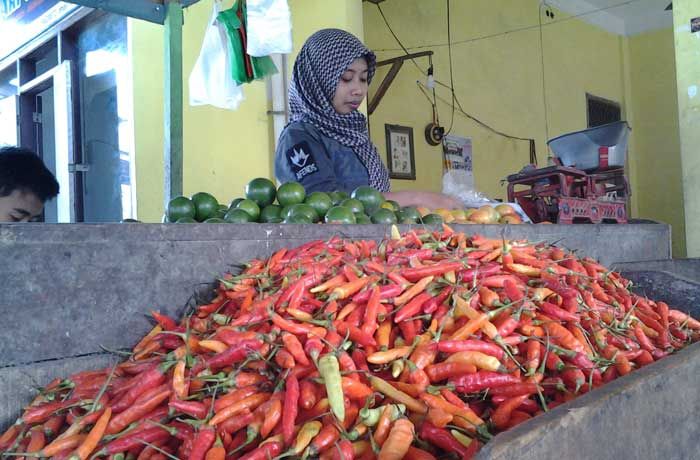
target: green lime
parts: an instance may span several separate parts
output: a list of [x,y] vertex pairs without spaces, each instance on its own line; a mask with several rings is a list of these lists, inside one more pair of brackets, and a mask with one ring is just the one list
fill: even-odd
[[403,223],[404,220],[412,221],[409,223],[416,223],[421,221],[421,215],[417,209],[417,208],[410,206],[406,207],[402,207],[397,213],[397,218]]
[[178,223],[196,223],[198,222],[194,219],[190,217],[182,217],[175,222]]
[[260,215],[260,208],[256,202],[250,199],[245,199],[237,204],[236,209],[241,209],[248,213],[251,217],[251,221],[256,222]]
[[293,205],[282,206],[280,213],[280,218],[285,219],[289,216],[289,214],[290,210]]
[[385,200],[385,199],[381,192],[369,186],[358,186],[352,193],[350,197],[359,201],[363,204],[365,211],[370,214],[380,207],[380,206]]
[[245,199],[243,198],[234,198],[236,199],[232,200],[229,206],[229,209],[233,209],[237,207],[238,203],[239,203]]
[[356,219],[356,223],[359,224],[372,224],[370,217],[363,213],[354,213]]
[[364,206],[359,200],[353,198],[349,198],[344,200],[340,203],[340,207],[341,206],[347,207],[351,209],[353,213],[358,212],[363,212],[365,211]]
[[305,202],[307,204],[313,208],[319,216],[324,216],[329,209],[333,206],[332,200],[328,194],[324,192],[316,191],[307,196]]
[[387,209],[381,208],[375,211],[371,216],[372,222],[376,224],[396,224],[397,220],[396,216],[393,211]]
[[248,223],[252,221],[251,216],[243,209],[236,208],[228,211],[224,219],[227,223]]
[[347,207],[343,206],[334,206],[327,212],[324,219],[326,223],[333,224],[356,224],[356,218],[353,210]]
[[167,211],[166,210],[167,219],[171,222],[176,222],[178,219],[186,217],[190,218],[194,218],[196,212],[194,203],[188,198],[183,196],[179,196],[172,199],[168,204]]
[[388,209],[394,212],[398,212],[401,209],[399,203],[393,200],[386,200],[379,206],[386,209]]
[[311,222],[317,222],[321,219],[318,214],[313,207],[307,204],[303,203],[299,203],[291,206],[288,211],[285,217],[286,218],[292,217],[300,214],[308,217]]
[[334,191],[329,193],[329,197],[331,198],[333,207],[334,206],[338,206],[344,200],[351,197],[345,192],[343,191]]
[[254,201],[262,208],[266,207],[274,202],[277,193],[275,184],[270,180],[266,178],[255,178],[248,183],[245,188],[245,194],[246,198]]
[[219,207],[219,204],[216,198],[212,195],[206,192],[199,192],[192,195],[192,201],[196,210],[194,218],[198,221],[202,222],[214,216]]
[[297,182],[287,182],[280,186],[277,191],[277,199],[280,205],[285,206],[299,203],[303,203],[306,197],[306,193],[304,187]]
[[312,224],[313,222],[308,215],[301,213],[297,214],[292,214],[282,221],[282,223],[289,224]]
[[225,223],[227,222],[223,219],[217,217],[213,217],[204,221],[204,223]]
[[260,213],[259,221],[266,223],[271,223],[275,220],[282,221],[281,215],[282,207],[278,205],[272,204],[263,208]]
[[437,214],[428,214],[422,217],[422,223],[426,225],[439,225],[443,223],[443,217]]
[[283,223],[284,219],[280,218],[271,218],[268,223],[274,224]]

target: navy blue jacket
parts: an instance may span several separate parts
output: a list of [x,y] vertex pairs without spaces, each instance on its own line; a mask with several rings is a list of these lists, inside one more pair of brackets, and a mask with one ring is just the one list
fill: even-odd
[[318,191],[329,192],[339,190],[350,193],[357,187],[361,185],[368,185],[369,179],[367,169],[352,149],[322,134],[314,125],[304,122],[292,122],[281,133],[275,156],[275,177],[281,183],[295,181],[300,183],[304,186],[307,193]]

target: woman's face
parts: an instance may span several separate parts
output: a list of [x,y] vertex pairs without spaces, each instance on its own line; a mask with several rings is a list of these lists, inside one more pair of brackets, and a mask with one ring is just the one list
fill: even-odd
[[335,110],[340,114],[348,114],[358,109],[367,94],[368,88],[368,66],[365,58],[361,57],[354,60],[341,76],[336,88],[332,103]]

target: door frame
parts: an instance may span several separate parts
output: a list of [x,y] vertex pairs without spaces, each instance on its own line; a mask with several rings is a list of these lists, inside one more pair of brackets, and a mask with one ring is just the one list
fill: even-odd
[[71,61],[66,60],[28,82],[20,86],[18,90],[18,131],[19,145],[33,147],[33,151],[38,151],[34,134],[34,96],[53,86],[55,163],[56,167],[55,175],[61,191],[57,197],[57,219],[59,223],[66,223],[75,222],[78,204],[75,182],[76,164],[75,147],[74,118],[72,100],[73,96],[72,67]]

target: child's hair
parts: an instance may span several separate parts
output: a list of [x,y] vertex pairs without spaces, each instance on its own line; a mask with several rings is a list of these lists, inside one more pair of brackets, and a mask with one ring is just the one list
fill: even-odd
[[17,190],[25,193],[29,192],[35,194],[43,203],[59,194],[59,185],[54,176],[35,153],[28,149],[16,147],[1,147],[0,152],[0,196],[7,196]]

